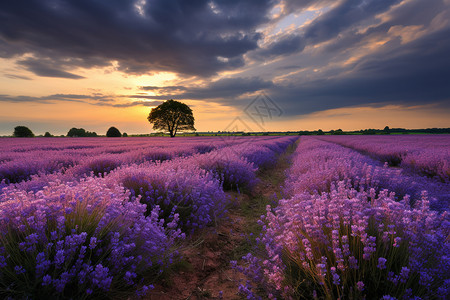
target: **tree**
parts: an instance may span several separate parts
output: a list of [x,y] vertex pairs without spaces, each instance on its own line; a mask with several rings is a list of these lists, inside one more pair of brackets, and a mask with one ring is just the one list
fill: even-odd
[[44,137],[53,137],[53,135],[48,132],[45,132]]
[[389,126],[385,126],[385,129],[384,127],[383,131],[385,134],[390,134],[390,130]]
[[14,129],[13,137],[34,137],[34,134],[28,127],[24,126],[16,126]]
[[171,137],[175,137],[176,133],[180,130],[195,130],[194,125],[194,119],[192,110],[185,104],[171,99],[166,101],[160,105],[152,109],[148,117],[148,121],[153,124],[153,129],[157,130],[161,130],[168,131]]
[[91,132],[84,130],[86,129],[80,128],[71,128],[68,133],[67,136],[72,137],[95,137],[97,136],[96,132]]
[[121,137],[122,135],[120,131],[115,127],[110,127],[107,132],[106,135],[108,137]]
[[343,135],[344,133],[342,129],[338,129],[334,131],[335,130],[332,130],[330,131],[332,135]]
[[128,135],[125,131],[122,135],[124,137],[128,137]]

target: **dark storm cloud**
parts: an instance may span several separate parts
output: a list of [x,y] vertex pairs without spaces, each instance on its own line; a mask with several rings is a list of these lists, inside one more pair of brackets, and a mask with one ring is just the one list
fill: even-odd
[[192,99],[196,100],[213,99],[228,99],[232,100],[245,94],[250,93],[269,88],[274,86],[271,81],[266,81],[258,77],[253,77],[243,78],[239,77],[237,78],[223,78],[213,82],[211,82],[207,85],[203,87],[185,87],[181,88],[178,86],[173,87],[173,89],[164,89],[167,87],[162,87],[159,89],[153,86],[149,87],[140,87],[144,90],[156,90],[160,94],[157,96],[141,96],[142,98],[155,99]]
[[305,45],[305,39],[301,36],[297,34],[290,34],[283,37],[276,41],[271,43],[265,47],[254,51],[250,57],[260,60],[269,60],[273,58],[300,52],[304,49]]
[[[257,60],[268,60],[282,56],[298,53],[302,52],[307,45],[314,45],[334,38],[344,33],[351,34],[359,25],[368,26],[375,22],[374,16],[380,13],[388,11],[394,5],[400,2],[400,0],[388,0],[384,1],[374,0],[343,0],[336,4],[330,1],[284,1],[286,13],[290,13],[304,10],[314,5],[318,6],[335,4],[331,9],[318,17],[302,31],[286,35],[267,45],[252,52],[250,57]],[[350,29],[350,33],[345,32]]]
[[378,105],[397,104],[409,106],[428,104],[436,104],[446,109],[450,109],[450,61],[447,57],[450,52],[450,29],[445,29],[426,36],[403,47],[395,47],[363,59],[351,69],[341,71],[348,71],[349,75],[344,75],[319,79],[313,81],[274,87],[271,91],[272,97],[284,107],[287,114],[306,114],[323,110],[358,105]]
[[73,102],[84,103],[97,106],[107,106],[120,108],[136,106],[156,106],[162,103],[161,101],[153,101],[135,100],[124,102],[118,102],[118,100],[123,99],[146,98],[146,97],[133,96],[125,95],[113,96],[105,95],[98,93],[90,95],[62,94],[57,94],[45,96],[38,97],[26,96],[20,96],[0,95],[0,102],[23,103],[27,103],[27,102],[48,104],[60,102]]
[[290,13],[305,9],[313,6],[316,7],[320,7],[333,4],[337,1],[335,0],[283,0],[280,2],[284,5],[285,13]]
[[[199,76],[204,85],[143,86],[140,91],[155,92],[156,97],[141,94],[117,96],[113,99],[99,94],[97,98],[63,97],[56,99],[0,96],[0,101],[37,101],[47,103],[51,101],[82,101],[90,104],[115,106],[150,105],[145,99],[164,100],[173,98],[178,99],[209,100],[237,107],[245,107],[256,92],[265,91],[282,107],[286,115],[298,115],[347,106],[398,104],[408,105],[435,104],[449,108],[450,58],[450,10],[448,2],[420,0],[403,1],[397,0],[322,0],[266,0],[239,1],[235,0],[149,0],[140,8],[137,1],[39,0],[0,1],[0,57],[10,58],[16,56],[21,66],[39,75],[78,78],[76,69],[111,65],[113,61],[118,70],[131,74],[139,74],[166,71]],[[293,13],[300,14],[312,8],[329,6],[309,24],[274,37],[264,37],[262,32],[276,22],[267,16],[278,3],[283,3],[283,16]],[[243,66],[247,67],[233,77],[211,81],[209,76],[224,70],[238,70]],[[263,37],[273,41],[258,47]],[[125,98],[130,102],[121,103]]]
[[386,11],[401,0],[386,0],[382,1],[376,0],[346,0],[340,2],[338,5],[329,11],[315,19],[307,28],[305,33],[305,37],[308,41],[308,43],[313,44],[328,40],[337,36],[343,31],[356,25],[363,23],[370,23],[375,15]]
[[27,59],[28,60],[19,61],[18,64],[24,66],[26,69],[39,76],[48,77],[66,78],[73,79],[80,79],[84,78],[84,77],[56,68],[53,66],[39,60]]
[[[273,4],[270,0],[227,1],[223,0],[212,1],[208,0],[185,1],[181,0],[152,0],[142,1],[145,5],[139,6],[140,1],[118,0],[112,1],[62,0],[0,1],[0,17],[2,21],[0,28],[0,54],[4,57],[11,57],[15,54],[32,53],[36,60],[47,59],[63,60],[75,58],[76,66],[92,66],[92,60],[97,61],[97,65],[117,61],[119,70],[129,73],[140,74],[156,71],[170,71],[198,75],[210,75],[222,70],[232,69],[242,66],[244,62],[242,55],[248,51],[257,48],[257,43],[261,35],[254,30],[268,20],[267,15]],[[56,66],[52,68],[43,66],[25,66],[37,75],[71,77],[63,68],[58,75]]]

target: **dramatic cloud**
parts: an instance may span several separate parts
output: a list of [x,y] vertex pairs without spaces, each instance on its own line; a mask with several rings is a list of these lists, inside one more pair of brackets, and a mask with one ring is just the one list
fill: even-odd
[[242,78],[224,78],[211,82],[205,86],[201,87],[183,87],[177,86],[169,87],[161,87],[161,88],[152,86],[148,87],[140,87],[144,90],[155,90],[160,94],[157,96],[141,96],[143,97],[153,99],[193,99],[197,100],[222,99],[227,99],[232,101],[241,96],[248,93],[254,93],[254,92],[269,88],[274,86],[272,82],[263,80],[257,77],[246,78]]
[[87,95],[61,94],[53,94],[55,95],[41,96],[43,97],[20,96],[0,95],[0,102],[22,103],[26,102],[50,104],[60,102],[76,102],[99,106],[121,107],[144,106],[148,107],[151,106],[156,106],[162,103],[162,101],[151,101],[137,100],[128,101],[124,102],[119,100],[123,99],[148,98],[148,97],[128,95],[111,96],[99,94]]
[[377,0],[366,0],[362,1],[346,0],[341,2],[332,9],[323,15],[314,20],[308,27],[305,33],[305,37],[309,42],[314,44],[328,40],[337,36],[341,33],[349,28],[355,28],[355,26],[364,25],[370,25],[375,15],[386,11],[401,0],[385,0],[381,1]]
[[252,58],[259,60],[269,60],[278,57],[300,52],[304,49],[305,45],[305,40],[302,36],[295,34],[291,34],[293,35],[288,35],[284,36],[276,41],[271,43],[265,47],[257,50],[252,53]]
[[[50,80],[42,77],[60,77],[78,87],[40,91],[41,97],[7,88],[0,90],[0,102],[18,103],[29,102],[49,104],[74,101],[91,105],[116,107],[153,106],[166,99],[200,100],[210,108],[219,104],[232,110],[243,109],[261,92],[265,92],[282,108],[285,116],[297,117],[326,110],[346,107],[395,105],[402,107],[428,105],[449,111],[450,104],[450,0],[243,0],[135,0],[96,1],[80,0],[19,0],[0,2],[0,57],[9,64],[1,68],[3,80],[25,86],[39,80]],[[102,72],[115,75],[109,87],[102,76]],[[98,89],[98,94],[73,95],[81,85],[84,89],[82,94]],[[99,86],[89,83],[91,73],[96,79],[100,77]],[[129,86],[124,93],[123,85]]]
[[[86,61],[97,60],[104,64],[114,61],[118,61],[118,69],[124,72],[138,74],[157,71],[171,71],[187,74],[210,75],[222,70],[238,68],[244,64],[242,55],[248,51],[257,48],[257,42],[261,36],[255,29],[267,21],[267,16],[273,1],[264,0],[230,1],[220,0],[176,1],[158,0],[136,1],[32,0],[0,1],[0,16],[2,23],[0,30],[0,53],[4,58],[31,52],[36,59],[66,59],[77,58],[79,66],[86,66]],[[26,66],[34,73],[41,76],[57,76],[56,68],[34,67]],[[66,78],[71,76],[62,71],[58,74]]]
[[27,60],[19,61],[18,64],[25,66],[28,70],[39,76],[48,77],[54,77],[74,79],[81,79],[85,77],[81,76],[55,68],[52,66],[42,62],[43,61],[37,60],[33,60],[29,59]]

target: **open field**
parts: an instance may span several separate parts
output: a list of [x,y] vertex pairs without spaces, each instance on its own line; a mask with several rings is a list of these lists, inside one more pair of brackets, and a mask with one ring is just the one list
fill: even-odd
[[422,136],[285,136],[146,138],[77,138],[1,139],[0,151],[0,298],[123,299],[133,298],[158,299],[302,299],[412,299],[416,296],[425,299],[446,299],[450,294],[450,263],[448,259],[450,227],[449,207],[450,201],[450,135]]

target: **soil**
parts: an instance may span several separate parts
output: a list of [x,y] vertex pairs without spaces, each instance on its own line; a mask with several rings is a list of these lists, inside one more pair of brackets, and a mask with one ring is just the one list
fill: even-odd
[[231,260],[239,261],[241,257],[250,251],[255,238],[261,229],[256,223],[260,216],[265,213],[265,206],[276,200],[274,194],[279,195],[285,178],[285,171],[289,166],[289,157],[295,148],[293,147],[281,156],[274,167],[260,172],[259,177],[260,181],[254,189],[251,195],[234,193],[229,193],[232,204],[225,216],[213,227],[209,227],[191,237],[185,242],[186,246],[181,251],[183,259],[179,264],[175,266],[168,276],[150,292],[146,299],[151,300],[187,300],[210,299],[243,299],[238,292],[239,283],[245,280],[244,275],[233,270],[230,265]]

